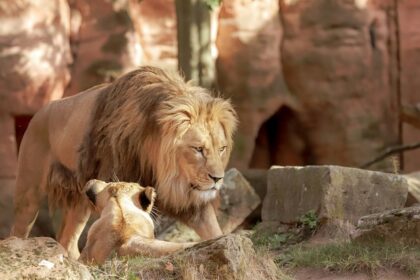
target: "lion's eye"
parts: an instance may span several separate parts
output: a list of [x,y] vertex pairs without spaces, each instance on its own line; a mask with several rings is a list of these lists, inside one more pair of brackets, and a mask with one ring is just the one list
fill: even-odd
[[224,146],[220,148],[219,151],[221,153],[225,151],[227,147],[228,146]]
[[193,150],[194,148],[197,152],[202,153],[203,153],[203,147],[193,147]]

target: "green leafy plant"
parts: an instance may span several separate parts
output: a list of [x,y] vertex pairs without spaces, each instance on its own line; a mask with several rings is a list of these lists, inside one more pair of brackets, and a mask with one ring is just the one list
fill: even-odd
[[316,213],[314,210],[310,210],[305,214],[300,217],[299,222],[305,227],[311,230],[315,230],[318,226],[318,218]]

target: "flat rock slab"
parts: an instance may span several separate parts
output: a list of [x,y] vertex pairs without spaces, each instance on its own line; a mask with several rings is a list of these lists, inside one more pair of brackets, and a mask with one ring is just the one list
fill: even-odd
[[[261,199],[250,184],[238,170],[233,168],[227,171],[224,178],[224,184],[220,192],[220,205],[217,214],[217,218],[223,233],[230,233],[243,223],[248,216],[260,205]],[[191,229],[178,222],[175,222],[161,233],[157,235],[158,238],[169,241],[180,242],[187,242],[200,240],[199,236]]]
[[138,277],[142,279],[207,279],[254,280],[277,279],[278,271],[277,267],[270,258],[257,255],[250,239],[244,236],[236,234],[231,234],[214,239],[202,242],[192,247],[168,257],[143,262],[135,271],[138,271]]
[[250,184],[262,200],[263,200],[266,194],[267,190],[267,178],[268,170],[266,169],[248,169],[243,171],[242,173],[244,177]]
[[384,240],[390,242],[394,242],[413,245],[420,245],[420,206],[415,206],[401,209],[395,209],[361,217],[357,226],[357,231],[355,235],[355,240]]
[[82,279],[93,279],[87,268],[82,264],[75,260],[69,258],[65,249],[52,238],[44,237],[40,237],[23,239],[12,237],[0,242],[0,279],[64,279],[69,280],[73,279],[77,280]]
[[414,172],[416,173],[412,173],[404,175],[403,176],[407,179],[408,185],[408,195],[407,199],[406,206],[411,206],[415,204],[420,203],[420,172]]
[[261,199],[250,184],[238,170],[233,168],[226,172],[224,179],[224,186],[222,187],[220,192],[221,202],[217,216],[220,225],[224,233],[229,233],[236,229],[261,203]]
[[408,187],[407,181],[403,176],[385,173],[338,166],[279,167],[275,166],[268,171],[268,186],[266,198],[263,203],[262,218],[264,223],[293,223],[299,221],[300,217],[311,210],[315,210],[321,220],[337,220],[348,221],[356,226],[359,217],[391,209],[403,207],[407,199]]

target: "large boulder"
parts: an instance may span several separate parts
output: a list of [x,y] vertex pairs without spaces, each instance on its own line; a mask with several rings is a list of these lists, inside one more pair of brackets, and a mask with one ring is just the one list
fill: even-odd
[[92,279],[92,276],[86,267],[77,261],[69,258],[64,248],[54,240],[50,238],[40,237],[35,238],[21,239],[12,237],[0,242],[0,279],[60,279],[67,280]]
[[148,65],[154,65],[165,68],[177,69],[177,34],[176,25],[175,4],[175,0],[155,0],[153,1],[130,1],[130,14],[136,32],[139,38],[142,50],[142,63]]
[[[419,38],[420,34],[420,29],[417,27],[420,26],[420,1],[412,0],[405,0],[403,1],[396,1],[398,24],[398,42],[400,73],[400,102],[403,104],[411,104],[420,103],[420,94],[417,92],[420,87],[420,66],[420,42]],[[416,149],[404,154],[404,171],[411,172],[419,170],[420,162],[420,150]],[[408,144],[418,142],[420,138],[420,130],[408,124],[402,124],[402,142]]]
[[[280,8],[283,27],[282,58],[285,79],[290,91],[296,95],[302,106],[301,117],[308,147],[306,157],[312,164],[336,164],[348,166],[359,166],[375,157],[386,147],[399,144],[398,94],[397,79],[398,64],[393,62],[398,55],[396,24],[395,18],[390,15],[395,13],[394,1],[342,1],[318,0],[298,1],[280,0]],[[383,161],[373,167],[380,170],[393,168],[390,161]]]
[[52,100],[61,98],[70,78],[68,67],[72,60],[69,43],[69,8],[66,0],[51,1],[47,0],[2,0],[0,6],[0,123],[0,128],[2,132],[0,138],[0,178],[12,178],[16,175],[17,161],[17,142],[15,134],[19,127],[16,116],[31,116],[44,105]]
[[244,177],[249,183],[253,188],[260,198],[262,200],[264,199],[267,191],[267,176],[268,172],[267,169],[247,169],[242,171],[242,173]]
[[227,171],[224,178],[224,185],[220,192],[221,204],[217,213],[217,218],[224,233],[229,233],[235,230],[261,203],[261,200],[255,191],[241,173],[236,169],[234,168]]
[[95,0],[88,1],[80,0],[69,1],[72,12],[72,17],[74,23],[72,37],[72,49],[76,55],[72,68],[72,81],[66,91],[66,96],[75,94],[98,84],[112,81],[117,77],[126,72],[140,65],[142,56],[140,43],[138,36],[135,32],[132,20],[130,16],[130,8],[127,1],[117,1]]
[[165,258],[144,262],[137,268],[133,270],[138,272],[138,276],[143,279],[226,279],[256,280],[263,279],[277,279],[278,271],[273,261],[269,257],[263,258],[256,253],[249,238],[239,235],[232,234],[215,239],[202,242],[186,250]]
[[69,43],[69,25],[70,19],[69,8],[66,0],[51,1],[47,0],[3,0],[0,6],[0,89],[0,112],[12,115],[32,115],[42,106],[52,100],[61,98],[70,78],[68,67],[72,60]]
[[10,227],[13,217],[13,209],[12,205],[14,190],[14,181],[17,169],[17,151],[22,129],[20,120],[24,115],[27,119],[36,112],[44,105],[52,100],[61,98],[70,79],[68,66],[72,61],[69,40],[69,26],[70,18],[69,7],[66,0],[51,1],[47,0],[3,0],[0,4],[0,126],[0,179],[0,238],[8,236],[10,231]]
[[297,222],[300,218],[311,210],[316,211],[318,218],[322,221],[336,220],[347,221],[355,225],[360,217],[377,212],[402,207],[406,202],[408,187],[406,179],[399,175],[385,173],[338,166],[279,167],[275,166],[269,170],[267,195],[263,203],[262,218],[265,223],[290,223]]
[[[267,191],[267,173],[268,173],[267,169],[247,169],[242,171],[242,173],[245,178],[250,184],[263,202]],[[249,216],[246,221],[252,224],[257,223],[261,221],[262,202]]]
[[361,217],[357,226],[358,232],[355,233],[355,239],[363,241],[382,240],[389,242],[394,242],[409,245],[420,245],[420,206],[415,206],[406,208],[389,210],[383,212]]
[[420,172],[414,172],[416,173],[412,173],[404,175],[403,175],[406,179],[408,183],[408,195],[406,203],[406,206],[412,206],[412,205],[420,203]]
[[282,75],[280,48],[282,33],[278,2],[277,0],[262,0],[258,1],[246,0],[225,0],[221,6],[219,16],[216,44],[218,52],[217,63],[217,77],[220,88],[225,96],[231,97],[239,116],[240,122],[239,128],[235,141],[235,147],[231,161],[234,166],[242,169],[248,167],[251,161],[255,144],[255,139],[262,124],[284,105],[291,105],[289,94]]

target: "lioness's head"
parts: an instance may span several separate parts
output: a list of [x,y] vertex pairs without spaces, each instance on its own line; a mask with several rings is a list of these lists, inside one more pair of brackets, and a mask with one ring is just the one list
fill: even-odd
[[[163,131],[172,137],[163,137],[161,144],[160,163],[158,167],[158,179],[164,178],[163,183],[168,187],[158,189],[159,198],[171,200],[179,205],[183,202],[185,206],[193,204],[199,205],[215,198],[223,183],[224,173],[232,148],[232,136],[237,124],[236,114],[230,102],[221,98],[213,97],[204,89],[193,87],[189,87],[189,91],[196,91],[190,96],[177,98],[175,101],[165,102],[161,111],[160,124]],[[166,142],[169,138],[171,142]]]
[[148,213],[152,211],[156,195],[154,188],[150,187],[143,187],[136,183],[117,182],[113,182],[109,183],[99,180],[94,179],[89,181],[88,181],[85,187],[85,193],[89,200],[96,210],[101,211],[108,203],[111,198],[117,198],[121,201],[127,200],[131,200],[138,208]]

